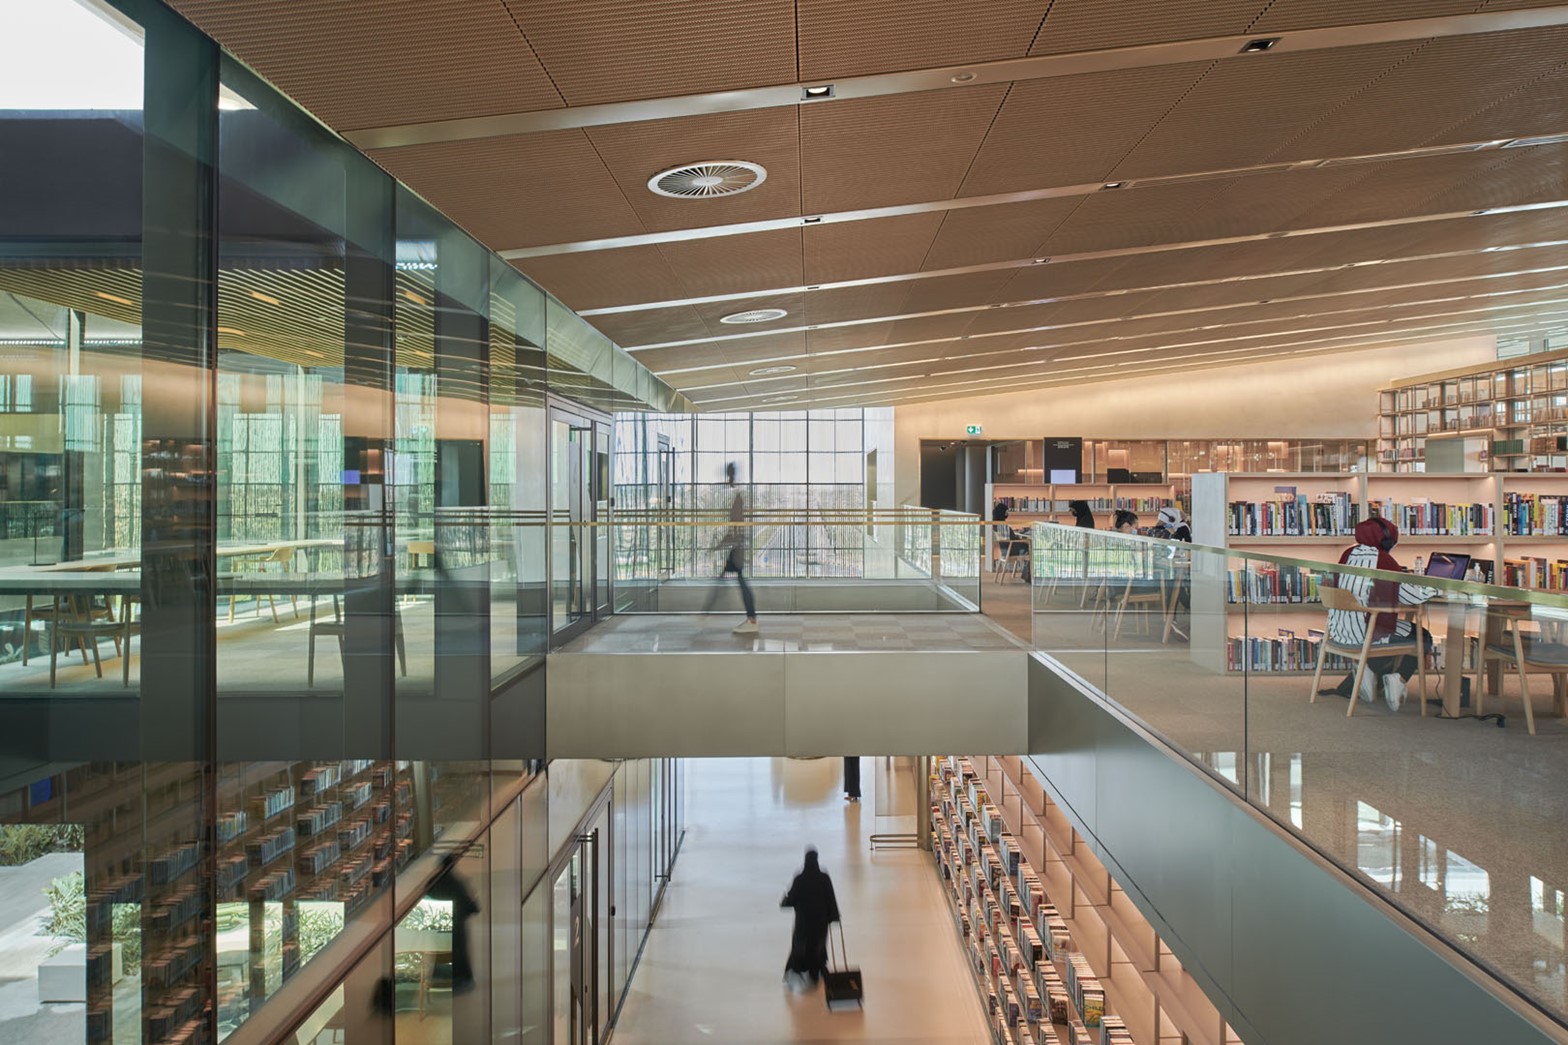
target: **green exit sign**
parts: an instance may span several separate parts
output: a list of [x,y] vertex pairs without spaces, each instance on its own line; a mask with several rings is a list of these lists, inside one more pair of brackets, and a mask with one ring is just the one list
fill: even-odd
[[966,426],[966,434],[969,436],[978,436],[982,434],[982,426],[977,424]]

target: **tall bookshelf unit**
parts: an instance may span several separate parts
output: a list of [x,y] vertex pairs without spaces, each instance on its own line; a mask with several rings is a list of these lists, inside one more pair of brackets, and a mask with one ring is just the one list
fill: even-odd
[[1490,462],[1494,472],[1568,468],[1568,450],[1558,449],[1559,439],[1568,438],[1568,351],[1559,351],[1405,379],[1380,391],[1378,461],[1382,470],[1424,471],[1429,437],[1495,433]]
[[[1568,591],[1568,472],[1450,474],[1394,472],[1390,473],[1201,473],[1193,477],[1193,536],[1196,544],[1230,549],[1224,582],[1211,577],[1193,587],[1193,655],[1214,671],[1264,673],[1311,673],[1316,653],[1307,632],[1324,628],[1325,617],[1311,580],[1289,567],[1243,570],[1248,551],[1333,564],[1353,542],[1354,521],[1377,515],[1394,519],[1401,531],[1398,558],[1409,569],[1435,551],[1460,552],[1492,564],[1491,581],[1511,586]],[[1280,488],[1291,488],[1311,505],[1333,497],[1352,510],[1326,526],[1320,518],[1294,520],[1279,508],[1291,497]],[[1193,570],[1216,569],[1209,557],[1199,556]]]
[[1084,843],[1068,819],[1018,757],[946,757],[934,761],[931,781],[933,852],[983,1001],[994,1041],[1002,1045],[1239,1045],[1239,1038],[1115,880]]

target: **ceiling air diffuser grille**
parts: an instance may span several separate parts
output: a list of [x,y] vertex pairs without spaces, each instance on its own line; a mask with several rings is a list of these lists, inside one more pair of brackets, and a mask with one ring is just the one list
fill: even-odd
[[656,194],[673,198],[704,198],[734,195],[754,188],[766,181],[767,173],[762,166],[747,161],[731,160],[719,160],[689,164],[663,171],[649,179],[648,188]]

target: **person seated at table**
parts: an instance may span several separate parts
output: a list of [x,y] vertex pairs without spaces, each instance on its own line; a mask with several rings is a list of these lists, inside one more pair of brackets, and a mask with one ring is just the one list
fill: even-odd
[[[1358,543],[1344,551],[1339,560],[1343,565],[1393,572],[1405,572],[1391,552],[1400,539],[1397,526],[1390,520],[1374,517],[1360,522],[1353,531]],[[1343,573],[1337,577],[1337,586],[1351,593],[1360,605],[1378,607],[1422,604],[1438,594],[1432,587]],[[1378,680],[1381,676],[1384,699],[1391,710],[1398,710],[1406,697],[1408,680],[1419,668],[1414,655],[1406,654],[1398,658],[1369,656],[1367,667],[1363,673],[1360,696],[1365,703],[1375,700]],[[1337,644],[1359,647],[1365,639],[1369,615],[1361,612],[1331,610],[1328,616],[1328,636]],[[1374,616],[1372,649],[1395,642],[1410,642],[1415,633],[1413,621],[1398,619],[1388,612]],[[1349,675],[1331,692],[1350,698],[1354,675]],[[1423,648],[1432,649],[1432,637],[1425,627],[1421,629]]]
[[1094,515],[1087,501],[1083,500],[1070,500],[1067,507],[1074,519],[1073,526],[1081,528],[1095,528],[1096,524]]
[[1138,517],[1136,513],[1126,509],[1118,509],[1113,516],[1113,531],[1120,533],[1135,534],[1138,530]]
[[1190,527],[1183,512],[1177,507],[1173,505],[1161,508],[1158,513],[1155,526],[1150,529],[1149,536],[1190,543],[1192,539]]

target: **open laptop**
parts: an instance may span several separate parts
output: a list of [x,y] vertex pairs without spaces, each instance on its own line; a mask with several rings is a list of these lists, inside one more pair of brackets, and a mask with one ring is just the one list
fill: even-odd
[[1427,562],[1425,572],[1426,576],[1457,580],[1464,580],[1469,569],[1472,559],[1471,555],[1459,553],[1433,553]]

